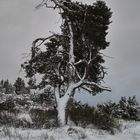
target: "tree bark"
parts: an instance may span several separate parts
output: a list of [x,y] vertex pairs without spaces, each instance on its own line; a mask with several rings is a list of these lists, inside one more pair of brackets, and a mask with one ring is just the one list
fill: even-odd
[[70,98],[69,95],[65,94],[67,95],[65,95],[58,100],[57,103],[57,107],[58,117],[58,121],[60,125],[60,126],[64,126],[66,123],[66,110],[68,102]]

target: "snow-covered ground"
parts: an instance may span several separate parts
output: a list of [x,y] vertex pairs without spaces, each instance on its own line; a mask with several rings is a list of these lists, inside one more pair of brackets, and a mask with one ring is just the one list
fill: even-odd
[[121,127],[122,131],[120,132],[116,132],[116,134],[114,135],[112,135],[104,131],[93,129],[88,128],[84,129],[79,127],[74,127],[66,126],[62,128],[52,129],[47,129],[49,130],[44,129],[40,130],[27,129],[23,129],[5,128],[7,127],[0,128],[0,140],[82,140],[80,139],[87,140],[127,140],[140,140],[140,122],[123,122],[122,129]]

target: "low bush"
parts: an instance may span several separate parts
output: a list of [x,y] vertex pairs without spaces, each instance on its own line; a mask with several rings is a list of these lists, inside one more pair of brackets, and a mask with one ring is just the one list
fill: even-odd
[[33,108],[30,110],[30,114],[33,124],[34,128],[45,128],[56,127],[58,126],[57,117],[57,110],[55,109],[46,109],[46,110],[39,108]]
[[79,126],[86,127],[91,124],[100,129],[103,129],[111,132],[112,133],[114,132],[114,128],[118,129],[119,127],[119,125],[115,118],[113,118],[111,114],[103,110],[101,110],[97,107],[98,108],[87,106],[89,105],[82,105],[77,107],[73,106],[69,111],[69,116],[70,118],[75,124]]

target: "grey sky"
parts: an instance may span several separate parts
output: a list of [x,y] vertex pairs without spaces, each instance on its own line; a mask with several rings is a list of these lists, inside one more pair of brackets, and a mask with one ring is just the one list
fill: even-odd
[[[121,96],[127,95],[126,96],[136,95],[140,103],[140,74],[139,76],[140,68],[140,14],[140,0],[106,0],[108,6],[112,8],[113,14],[112,20],[113,22],[110,26],[109,33],[107,38],[111,43],[109,47],[104,51],[105,54],[110,56],[114,58],[106,58],[106,66],[109,67],[107,76],[105,80],[107,85],[112,88],[112,93],[108,93],[104,94],[96,96],[98,97],[89,98],[89,95],[83,95],[82,97],[85,101],[88,100],[90,104],[97,102],[97,98],[100,98],[100,101],[104,101],[110,99],[118,100]],[[35,38],[39,37],[43,37],[49,35],[49,31],[54,31],[58,32],[60,20],[59,16],[52,11],[42,8],[36,11],[35,12],[34,8],[39,2],[39,0],[0,0],[0,79],[4,78],[5,79],[7,78],[13,81],[19,76],[23,74],[20,73],[19,75],[20,65],[24,60],[22,58],[22,53],[29,52],[32,42]],[[90,3],[95,0],[87,0],[86,2]]]

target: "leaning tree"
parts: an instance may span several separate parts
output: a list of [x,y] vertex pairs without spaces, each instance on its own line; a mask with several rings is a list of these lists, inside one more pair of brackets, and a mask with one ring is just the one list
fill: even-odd
[[33,41],[31,51],[31,58],[21,65],[26,72],[27,77],[32,77],[38,74],[43,75],[42,80],[39,84],[39,87],[42,88],[48,85],[53,87],[53,92],[56,101],[58,113],[58,117],[60,124],[65,125],[65,114],[68,103],[70,99],[74,97],[78,90],[82,89],[94,95],[103,91],[110,91],[110,88],[101,85],[103,80],[106,73],[105,68],[103,64],[105,61],[101,52],[103,50],[110,44],[106,40],[107,31],[108,27],[111,22],[110,19],[112,14],[110,10],[103,1],[96,1],[91,5],[83,4],[79,2],[75,2],[71,0],[43,0],[41,4],[36,7],[44,6],[47,8],[51,8],[57,11],[60,15],[62,19],[61,30],[61,34],[54,33],[50,36],[45,38],[38,38]]

